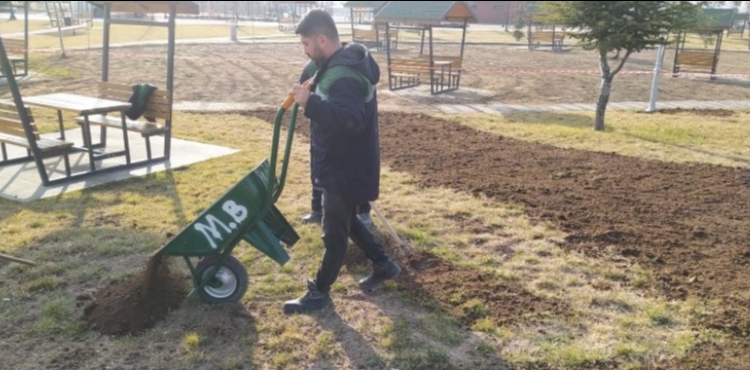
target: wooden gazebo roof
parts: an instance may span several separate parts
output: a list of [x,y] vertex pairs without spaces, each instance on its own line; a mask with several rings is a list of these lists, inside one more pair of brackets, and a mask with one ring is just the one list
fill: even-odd
[[433,24],[439,24],[442,22],[456,22],[477,23],[477,18],[472,9],[465,1],[434,1],[430,2],[424,1],[389,1],[374,16],[375,22],[380,23],[394,22],[420,24],[424,25]]
[[702,9],[702,14],[703,18],[698,28],[702,30],[717,30],[715,31],[731,29],[738,13],[737,9],[733,8],[726,9],[720,8],[709,8],[705,9]]

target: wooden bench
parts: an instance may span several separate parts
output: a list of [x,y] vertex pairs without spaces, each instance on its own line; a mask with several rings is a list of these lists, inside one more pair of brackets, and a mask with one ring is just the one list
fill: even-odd
[[565,33],[561,31],[535,31],[533,32],[529,32],[528,36],[529,44],[530,49],[536,48],[543,45],[547,45],[551,46],[553,50],[558,51],[562,49],[563,42],[565,35]]
[[432,68],[429,60],[421,57],[414,58],[391,58],[388,68],[389,72],[389,86],[390,90],[397,90],[417,86],[420,84],[422,78],[429,76]]
[[[26,49],[26,44],[25,40],[21,39],[7,38],[1,38],[13,70],[15,76],[18,76],[18,64],[23,65],[24,69],[24,76],[26,73],[27,66],[25,54]],[[2,74],[0,70],[0,75]]]
[[279,17],[278,22],[279,31],[293,31],[295,30],[297,25],[295,19],[290,17],[290,18]]
[[[140,119],[135,120],[131,120],[126,117],[126,130],[140,133],[146,139],[148,160],[152,159],[150,141],[150,137],[168,133],[170,128],[165,121],[171,120],[172,108],[172,96],[169,90],[156,89],[152,94],[149,99],[146,110]],[[116,100],[125,102],[129,101],[133,93],[132,86],[127,84],[122,84],[107,82],[99,82],[98,87],[98,98]],[[107,128],[112,128],[123,129],[121,115],[93,115],[89,117],[89,125],[100,126],[104,133]],[[77,117],[77,122],[79,125],[84,123],[84,117]],[[148,122],[149,118],[156,122]],[[106,134],[102,134],[103,141]]]
[[[713,75],[716,73],[715,66],[715,60],[719,57],[715,56],[715,52],[712,48],[711,50],[680,50],[676,55],[673,70],[673,77],[677,77],[677,74],[681,72],[691,71],[699,73],[709,73]],[[716,79],[712,76],[711,79]]]
[[[460,78],[462,70],[462,57],[458,56],[450,56],[434,55],[433,58],[434,61],[450,61],[450,68],[448,68],[446,72],[449,73],[450,83],[449,88],[453,89],[457,89],[459,85]],[[440,71],[440,69],[436,69],[436,72]]]
[[[460,73],[460,58],[456,57],[449,57],[435,56],[434,59],[437,63],[441,61],[450,61],[451,65],[444,70],[442,66],[436,65],[433,69],[428,54],[410,58],[391,58],[389,66],[389,90],[395,90],[404,89],[420,85],[424,80],[428,80],[431,85],[431,93],[435,94],[455,90],[458,88],[458,84]],[[454,67],[454,63],[458,64]],[[434,69],[434,73],[430,72]]]
[[[385,29],[380,30],[377,33],[375,29],[368,29],[354,28],[352,31],[352,40],[353,42],[362,44],[368,47],[375,47],[380,50],[386,47],[386,36]],[[390,36],[391,49],[393,50],[397,49],[398,39],[398,28],[390,31]]]
[[[38,131],[30,108],[25,108],[32,134],[33,141],[29,142],[24,127],[22,118],[18,111],[16,105],[9,101],[0,101],[0,148],[2,152],[2,164],[9,164],[22,163],[34,159],[34,152],[40,153],[40,159],[58,156],[64,156],[66,174],[70,177],[70,163],[67,155],[72,151],[73,143],[61,140],[41,138]],[[9,158],[8,155],[6,145],[10,145],[25,148],[27,152],[26,156],[18,158]],[[39,171],[47,171],[44,168]]]

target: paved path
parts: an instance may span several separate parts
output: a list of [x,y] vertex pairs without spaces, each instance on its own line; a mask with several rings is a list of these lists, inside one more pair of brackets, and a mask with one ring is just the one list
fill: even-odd
[[[454,105],[434,105],[435,110],[447,114],[488,113],[497,114],[515,112],[585,111],[595,111],[595,104],[561,104],[527,105],[491,104],[456,104]],[[208,111],[221,112],[244,111],[256,109],[264,105],[228,102],[213,102],[184,101],[175,103],[173,110],[194,111]],[[688,109],[750,109],[750,101],[671,101],[657,102],[656,109],[673,109],[677,108]],[[621,110],[645,111],[648,102],[610,102],[608,106],[608,111]],[[383,106],[384,110],[395,110],[396,106]]]
[[[593,111],[597,108],[595,104],[560,104],[530,105],[490,104],[456,104],[452,105],[437,105],[436,108],[442,112],[447,114],[482,113],[502,113],[528,111],[533,112],[566,111]],[[750,101],[700,101],[689,100],[685,101],[665,101],[656,103],[656,109],[673,109],[677,108],[686,109],[750,109]],[[645,110],[648,106],[648,102],[610,102],[607,107],[607,111],[622,110]]]

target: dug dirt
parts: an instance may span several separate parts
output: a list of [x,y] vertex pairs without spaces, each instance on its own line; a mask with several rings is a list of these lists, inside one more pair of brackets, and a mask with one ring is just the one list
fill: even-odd
[[[702,164],[683,164],[654,161],[605,153],[566,149],[483,133],[457,123],[424,115],[390,112],[380,114],[381,157],[392,170],[408,172],[417,176],[423,186],[442,186],[474,194],[482,194],[498,201],[521,204],[533,220],[549,222],[569,235],[562,247],[582,252],[593,257],[623,256],[653,271],[656,291],[671,299],[683,300],[692,297],[705,301],[721,302],[720,308],[693,325],[718,329],[730,334],[732,338],[719,348],[714,345],[698,346],[684,360],[659,366],[666,369],[737,368],[737,364],[750,364],[750,295],[750,180],[750,170]],[[444,268],[435,268],[431,280],[438,282],[461,276],[459,272]],[[444,287],[443,298],[451,293],[452,285],[440,283],[431,287]],[[538,301],[541,309],[555,311],[557,307]],[[301,134],[307,136],[307,125],[299,125]]]
[[185,277],[171,273],[168,261],[159,256],[150,259],[143,272],[131,278],[111,283],[96,293],[92,302],[85,307],[83,319],[88,323],[90,328],[107,335],[129,335],[140,334],[153,327],[168,314],[170,310],[178,308],[187,293]]

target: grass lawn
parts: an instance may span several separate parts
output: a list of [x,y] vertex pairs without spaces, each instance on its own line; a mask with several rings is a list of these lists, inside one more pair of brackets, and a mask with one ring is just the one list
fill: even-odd
[[[240,153],[165,173],[158,173],[24,205],[0,199],[0,252],[36,261],[37,267],[0,263],[0,330],[5,338],[0,344],[4,364],[13,369],[34,369],[58,366],[85,369],[130,366],[164,369],[177,367],[235,369],[260,368],[289,369],[314,368],[358,369],[455,369],[461,365],[479,369],[498,369],[509,363],[532,367],[541,362],[556,368],[571,368],[615,358],[635,367],[660,357],[681,356],[700,341],[720,341],[720,335],[709,330],[695,335],[688,324],[711,308],[709,302],[667,302],[637,288],[651,285],[653,278],[646,270],[563,252],[556,244],[565,235],[549,226],[532,224],[516,204],[503,204],[442,188],[419,188],[412,176],[383,168],[379,206],[399,233],[408,237],[409,248],[442,257],[462,269],[482,271],[493,278],[486,283],[514,283],[537,295],[567,303],[572,312],[564,318],[550,317],[547,321],[502,325],[487,317],[482,301],[463,301],[459,295],[450,299],[460,303],[458,311],[442,309],[449,302],[403,293],[391,282],[382,294],[364,298],[355,284],[368,270],[360,263],[347,264],[334,287],[335,313],[287,317],[280,312],[282,302],[302,294],[304,278],[313,277],[323,250],[320,227],[300,224],[299,217],[309,210],[309,145],[297,137],[285,189],[277,204],[302,237],[290,251],[293,259],[283,268],[244,243],[234,251],[250,273],[250,288],[240,305],[216,306],[192,303],[184,305],[143,336],[115,338],[103,337],[81,325],[82,297],[110,281],[133,275],[144,269],[148,253],[163,244],[266,156],[270,149],[271,127],[264,121],[240,115],[208,115],[176,113],[176,137],[242,149]],[[615,112],[608,114],[608,132],[594,133],[587,114],[489,116],[483,115],[460,117],[464,124],[503,135],[573,147],[678,161],[691,160],[730,164],[748,160],[746,113],[733,117],[701,117],[688,113],[675,116]],[[54,114],[40,109],[36,116],[42,130],[53,130]],[[508,257],[488,253],[486,248],[512,245],[514,253]],[[471,214],[472,228],[450,215]],[[178,259],[174,265],[186,274],[185,263]],[[505,225],[501,232],[482,226]],[[606,292],[596,289],[603,284],[610,286]],[[631,287],[620,285],[626,276]]]
[[750,155],[750,128],[745,123],[750,117],[750,112],[738,112],[734,115],[724,110],[720,117],[697,115],[688,111],[669,111],[652,114],[641,112],[608,112],[605,119],[606,134],[593,132],[594,112],[558,113],[532,113],[504,115],[463,115],[456,118],[461,122],[476,129],[525,140],[544,142],[564,147],[604,152],[614,152],[619,154],[660,160],[684,162],[700,162],[731,166],[748,166]]

